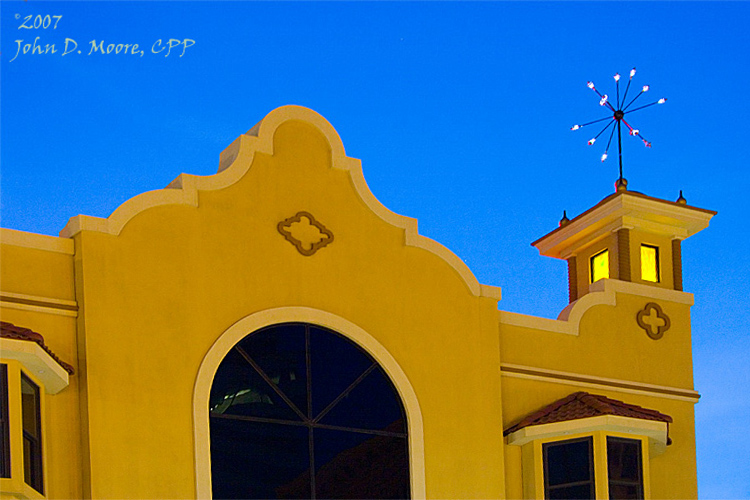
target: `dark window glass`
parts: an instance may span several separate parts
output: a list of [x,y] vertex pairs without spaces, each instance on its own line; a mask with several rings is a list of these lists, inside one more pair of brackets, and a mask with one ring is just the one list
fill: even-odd
[[321,424],[377,430],[385,429],[389,425],[397,422],[402,425],[396,432],[406,433],[405,421],[402,417],[401,401],[398,397],[373,399],[373,395],[391,393],[394,389],[385,372],[379,367],[374,365],[373,369],[336,404],[329,412],[322,416],[320,420]]
[[[309,433],[307,427],[219,418],[211,418],[211,446],[213,497],[218,499],[229,498],[279,498],[277,490],[283,485],[291,484],[300,476],[309,476],[310,463],[309,442]],[[309,479],[285,498],[311,498]]]
[[[341,348],[341,338],[337,335],[331,335],[328,331],[311,326],[310,330],[311,352],[311,365],[315,372],[315,377],[313,377],[311,390],[315,396],[312,401],[314,414],[318,415],[338,397],[368,369],[374,364],[373,360],[364,352],[358,348],[355,350],[351,350],[342,357]],[[325,366],[336,366],[337,370],[326,370]]]
[[276,391],[270,375],[256,371],[239,352],[247,353],[240,349],[236,348],[228,353],[217,371],[213,384],[209,407],[212,415],[231,415],[279,420],[302,420],[302,416],[293,410],[297,407],[287,404],[280,392]]
[[545,499],[595,499],[592,445],[592,438],[579,439],[543,444],[543,451],[545,478]]
[[409,497],[408,453],[406,440],[400,436],[377,435],[326,429],[314,429],[315,441],[315,457],[316,469],[315,476],[316,498],[346,499],[351,498],[400,499]]
[[6,478],[10,478],[10,461],[9,438],[8,407],[9,402],[8,397],[7,365],[0,363],[0,477]]
[[263,329],[248,336],[234,347],[219,366],[212,387],[209,406],[210,422],[213,497],[219,498],[410,498],[407,432],[404,409],[397,391],[385,373],[368,354],[351,341],[329,330],[305,324],[283,324]]
[[41,426],[40,393],[39,387],[30,380],[27,376],[21,373],[22,415],[23,438],[24,454],[24,474],[25,482],[40,493],[43,493],[42,453],[41,440]]
[[[305,326],[297,324],[279,326],[275,329],[268,329],[260,331],[243,339],[237,346],[246,353],[252,353],[252,359],[291,401],[295,407],[303,413],[307,414],[307,380],[306,359]],[[245,362],[249,370],[254,371],[252,367]]]
[[578,484],[580,485],[562,486],[550,489],[547,498],[554,500],[585,499],[593,499],[594,497],[591,491],[592,488],[590,484]]
[[609,498],[615,500],[643,499],[641,444],[639,440],[626,439],[622,438],[607,437],[607,451],[609,486]]

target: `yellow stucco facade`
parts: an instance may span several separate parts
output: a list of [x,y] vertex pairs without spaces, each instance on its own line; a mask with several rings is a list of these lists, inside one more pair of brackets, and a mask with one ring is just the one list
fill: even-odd
[[[644,498],[696,498],[694,406],[699,397],[693,387],[690,315],[692,295],[675,288],[675,243],[706,227],[712,212],[629,193],[619,193],[535,243],[543,254],[574,262],[575,298],[556,321],[497,310],[501,289],[480,284],[465,264],[445,247],[418,234],[416,221],[389,211],[368,190],[359,161],[346,156],[341,139],[326,120],[311,110],[290,105],[274,111],[223,151],[218,174],[204,177],[183,174],[165,189],[144,193],[122,204],[108,219],[74,216],[57,237],[0,229],[0,301],[2,321],[40,333],[50,351],[75,370],[69,377],[40,353],[19,353],[27,341],[2,338],[2,363],[7,365],[10,477],[0,479],[2,498],[210,498],[212,490],[208,396],[216,370],[230,349],[245,336],[269,325],[296,322],[323,326],[353,341],[375,359],[391,379],[402,400],[408,426],[409,482],[413,498],[545,498],[543,443],[591,436],[597,498],[607,498],[607,435],[641,441]],[[503,431],[521,419],[579,390],[670,415],[672,423],[616,415],[532,425],[506,436]],[[22,404],[16,387],[23,372],[42,388],[41,415],[44,494],[40,494],[23,481]],[[610,279],[587,283],[587,258],[606,247],[612,257],[637,256],[640,242],[662,247],[660,283],[621,279],[619,259],[610,258]],[[658,322],[649,336],[649,316]],[[630,261],[634,276],[640,264]]]

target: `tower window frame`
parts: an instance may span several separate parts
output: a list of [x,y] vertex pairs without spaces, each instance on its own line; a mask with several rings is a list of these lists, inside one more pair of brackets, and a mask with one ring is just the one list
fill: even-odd
[[589,260],[589,269],[590,271],[589,282],[593,283],[602,279],[607,279],[610,277],[609,260],[609,249],[604,249],[591,256]]
[[[641,280],[647,282],[656,283],[660,283],[660,268],[659,247],[655,245],[641,244],[640,247]],[[650,252],[653,252],[651,257]]]

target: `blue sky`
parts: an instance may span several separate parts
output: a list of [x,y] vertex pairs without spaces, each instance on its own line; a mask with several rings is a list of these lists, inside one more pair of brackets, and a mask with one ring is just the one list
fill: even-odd
[[[599,129],[569,130],[572,125],[607,116],[586,83],[590,79],[611,96],[615,90],[612,75],[637,67],[634,86],[651,85],[644,104],[666,95],[668,103],[635,113],[632,122],[654,145],[649,150],[633,137],[624,137],[624,170],[631,189],[673,200],[681,188],[690,204],[719,211],[709,228],[683,243],[685,290],[694,293],[693,332],[696,389],[704,395],[696,407],[700,497],[705,498],[749,498],[750,352],[750,259],[744,254],[750,244],[744,219],[750,107],[744,93],[750,74],[749,3],[743,2],[371,2],[166,2],[1,2],[0,221],[3,227],[56,235],[72,215],[108,216],[120,203],[144,191],[161,188],[182,172],[203,175],[215,174],[220,151],[278,105],[306,105],[325,116],[339,132],[349,155],[360,158],[370,190],[392,211],[419,219],[420,232],[446,245],[467,263],[481,282],[503,287],[501,309],[554,318],[567,303],[566,263],[541,256],[528,244],[555,228],[564,208],[572,218],[611,193],[618,174],[615,154],[601,164],[606,135],[593,146],[585,144]],[[90,41],[140,45],[145,55],[89,54]],[[18,54],[18,40],[32,44],[37,36],[40,44],[56,44],[57,54]],[[196,42],[190,47],[152,53],[154,42],[171,38]],[[52,15],[48,29],[21,29],[27,16]],[[62,54],[66,37],[75,40],[81,53]]]

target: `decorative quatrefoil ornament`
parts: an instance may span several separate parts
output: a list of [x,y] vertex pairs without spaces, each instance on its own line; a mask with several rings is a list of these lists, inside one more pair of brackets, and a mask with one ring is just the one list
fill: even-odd
[[292,217],[286,219],[278,223],[277,226],[279,233],[283,235],[286,240],[293,244],[298,251],[305,256],[312,256],[320,249],[328,245],[333,241],[334,237],[333,233],[322,224],[315,219],[313,215],[305,211],[300,211]]
[[661,338],[671,325],[670,319],[662,310],[658,304],[652,302],[646,304],[643,310],[639,311],[637,315],[637,322],[640,327],[644,329],[650,338],[657,340]]

